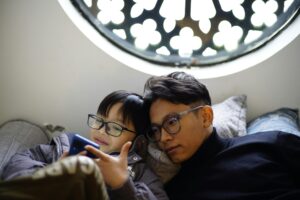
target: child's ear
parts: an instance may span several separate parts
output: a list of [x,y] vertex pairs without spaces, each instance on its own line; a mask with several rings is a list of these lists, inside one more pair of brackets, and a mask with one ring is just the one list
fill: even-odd
[[203,123],[204,128],[207,128],[211,126],[213,122],[213,111],[211,106],[206,105],[206,107],[205,105],[202,109],[202,113],[201,111],[202,115]]

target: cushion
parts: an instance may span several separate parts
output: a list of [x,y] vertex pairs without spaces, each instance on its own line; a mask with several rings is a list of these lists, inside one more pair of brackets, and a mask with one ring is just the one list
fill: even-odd
[[0,176],[2,173],[2,171],[12,155],[27,148],[30,148],[38,144],[48,143],[49,137],[45,130],[44,130],[39,126],[31,122],[23,120],[11,120],[4,123],[0,126]]
[[246,117],[247,105],[246,101],[247,99],[246,95],[238,95],[236,96],[232,96],[220,103],[216,104],[215,103],[212,107],[214,114],[214,119],[213,124],[216,129],[218,134],[222,137],[233,137],[246,135]]
[[298,109],[286,108],[279,108],[279,109],[263,114],[249,122],[247,126],[247,134],[252,134],[257,132],[272,131],[277,130],[289,133],[295,134],[300,136],[299,124],[299,120]]
[[[8,199],[15,200],[19,199],[50,200],[54,199],[59,200],[71,199],[76,200],[82,199],[85,200],[109,200],[106,186],[101,172],[96,163],[92,159],[82,156],[74,156],[61,159],[45,167],[35,171],[32,176],[25,176],[21,178],[16,178],[13,180],[0,182],[0,199]],[[110,198],[113,199],[122,199],[122,197],[116,198]]]
[[150,167],[160,179],[163,183],[165,183],[169,181],[172,177],[176,175],[180,168],[180,166],[179,164],[175,164],[168,158],[167,154],[160,150],[157,144],[158,143],[149,143],[148,148],[148,155],[146,161],[147,163]]

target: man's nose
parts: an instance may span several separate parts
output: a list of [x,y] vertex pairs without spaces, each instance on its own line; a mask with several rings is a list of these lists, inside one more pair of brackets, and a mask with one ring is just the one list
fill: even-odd
[[163,127],[161,131],[161,136],[160,140],[161,142],[165,142],[171,140],[173,138],[172,135],[171,135],[166,131],[165,131]]

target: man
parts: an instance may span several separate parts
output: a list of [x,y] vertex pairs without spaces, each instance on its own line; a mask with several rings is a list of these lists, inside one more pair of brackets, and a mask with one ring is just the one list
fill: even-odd
[[181,164],[181,170],[166,185],[166,191],[171,199],[203,200],[207,199],[214,200],[275,200],[300,199],[300,138],[294,135],[277,131],[260,133],[246,136],[227,139],[220,138],[213,126],[213,114],[210,96],[207,88],[192,76],[182,72],[175,72],[166,76],[152,77],[145,84],[144,96],[151,121],[151,130],[148,134],[149,139],[157,143],[160,148],[166,153],[173,163]]

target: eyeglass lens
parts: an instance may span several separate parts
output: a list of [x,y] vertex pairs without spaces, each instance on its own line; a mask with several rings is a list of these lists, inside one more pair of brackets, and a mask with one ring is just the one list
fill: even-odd
[[177,133],[180,129],[180,125],[179,120],[180,116],[178,115],[174,115],[176,116],[171,116],[165,119],[162,125],[163,126],[156,126],[158,125],[152,126],[151,132],[149,133],[150,139],[157,141],[160,139],[161,135],[162,128],[168,133],[172,135]]
[[102,118],[98,119],[97,118],[92,116],[93,117],[89,117],[88,123],[89,127],[93,128],[94,129],[100,130],[104,125],[105,127],[105,132],[110,135],[115,136],[117,137],[121,135],[122,129],[123,128],[119,125],[113,122],[105,122]]

